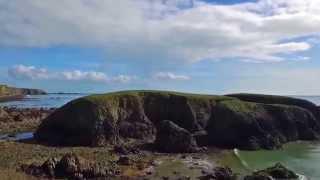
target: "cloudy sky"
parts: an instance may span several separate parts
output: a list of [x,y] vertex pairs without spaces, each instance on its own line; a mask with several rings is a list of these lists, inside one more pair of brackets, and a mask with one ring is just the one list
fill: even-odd
[[40,88],[52,92],[60,91],[73,92],[103,92],[127,89],[159,89],[217,94],[244,92],[279,94],[320,95],[320,0],[152,0],[6,0],[0,0],[0,82],[14,86]]

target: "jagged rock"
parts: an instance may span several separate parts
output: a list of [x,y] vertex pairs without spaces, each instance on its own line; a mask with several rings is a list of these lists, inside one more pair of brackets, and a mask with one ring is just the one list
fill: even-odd
[[245,177],[244,179],[247,180],[270,180],[274,178],[275,179],[298,179],[299,177],[297,174],[290,170],[286,168],[286,167],[279,163],[278,162],[275,166],[262,170],[255,172],[251,175]]
[[139,149],[138,149],[135,147],[123,145],[115,145],[113,149],[114,152],[119,154],[126,155],[131,154],[135,154],[139,153]]
[[78,99],[71,102],[56,111],[43,121],[35,133],[35,137],[38,141],[56,145],[74,145],[101,146],[111,144],[120,144],[125,142],[130,139],[138,141],[142,143],[149,143],[154,141],[162,121],[167,120],[172,122],[192,135],[199,145],[204,146],[220,146],[244,149],[272,149],[279,148],[284,143],[299,140],[316,140],[320,138],[320,119],[317,119],[317,112],[313,110],[314,105],[307,103],[299,106],[294,103],[287,103],[296,99],[286,98],[286,101],[275,101],[263,103],[248,102],[235,97],[200,95],[158,91],[126,91],[99,95],[95,95]]
[[157,149],[163,152],[172,153],[186,152],[186,153],[199,151],[198,150],[197,143],[193,137],[190,132],[189,132],[185,129],[180,127],[172,122],[167,120],[161,122],[158,128],[155,144],[157,147]]
[[206,172],[205,175],[199,177],[198,179],[203,180],[235,180],[237,179],[237,175],[233,173],[231,169],[227,167],[215,167],[212,172]]
[[84,159],[73,154],[67,154],[59,161],[55,158],[51,158],[44,162],[41,166],[31,165],[23,165],[22,170],[27,174],[39,177],[55,178],[82,179],[88,179],[103,178],[108,177],[107,169],[99,166],[96,164],[89,162]]
[[58,159],[54,158],[49,158],[48,160],[44,162],[41,166],[42,171],[46,174],[49,176],[47,177],[55,177],[56,172],[55,174],[56,165],[58,164],[58,161],[59,163]]
[[127,166],[132,164],[134,162],[127,156],[120,156],[118,161],[116,162],[120,165],[126,165]]

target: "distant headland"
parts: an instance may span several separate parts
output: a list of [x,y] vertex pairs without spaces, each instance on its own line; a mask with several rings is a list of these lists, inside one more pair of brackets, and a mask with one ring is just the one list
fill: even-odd
[[47,94],[47,92],[43,90],[37,89],[23,88],[11,87],[7,85],[1,85],[0,83],[0,102],[13,100],[18,99],[20,99],[27,95],[43,95]]

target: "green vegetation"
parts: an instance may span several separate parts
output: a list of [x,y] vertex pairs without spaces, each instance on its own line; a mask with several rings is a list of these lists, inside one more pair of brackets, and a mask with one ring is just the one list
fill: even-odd
[[[46,92],[42,90],[37,89],[33,89],[21,88],[10,87],[6,85],[0,84],[0,97],[7,98],[5,97],[16,96],[33,95],[42,95],[46,94]],[[9,98],[8,100],[10,100]]]
[[0,96],[5,95],[7,95],[8,91],[8,87],[5,85],[0,85]]
[[225,100],[227,101],[223,101],[220,103],[219,104],[224,106],[229,109],[235,112],[242,113],[250,113],[256,111],[258,107],[256,103],[242,102],[244,101],[236,100]]
[[94,103],[98,103],[98,104],[104,101],[111,101],[111,102],[125,96],[126,97],[137,97],[142,98],[151,94],[153,96],[160,96],[165,97],[176,96],[180,96],[187,97],[188,99],[196,101],[197,100],[213,100],[217,102],[227,100],[234,100],[235,98],[225,96],[211,95],[196,94],[188,93],[184,93],[171,91],[167,91],[147,90],[135,90],[131,91],[123,91],[115,92],[104,94],[100,94],[88,96],[78,100],[86,100],[90,101]]

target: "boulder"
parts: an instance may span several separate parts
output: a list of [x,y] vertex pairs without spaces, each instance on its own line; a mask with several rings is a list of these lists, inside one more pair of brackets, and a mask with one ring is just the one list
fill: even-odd
[[133,160],[131,159],[127,156],[120,156],[118,162],[117,160],[117,164],[121,165],[128,166],[133,164]]
[[[320,123],[315,111],[311,108],[312,103],[302,100],[290,99],[290,104],[286,101],[272,101],[273,95],[266,103],[256,102],[251,102],[247,99],[242,100],[238,97],[189,94],[161,91],[125,91],[119,92],[89,96],[75,100],[58,109],[43,121],[35,133],[35,138],[40,142],[56,145],[71,145],[102,146],[110,144],[121,144],[129,140],[134,140],[143,143],[153,142],[158,135],[157,145],[164,131],[163,126],[169,126],[173,131],[181,133],[189,144],[197,144],[203,146],[219,146],[244,149],[272,149],[279,148],[284,143],[299,140],[318,140],[320,133]],[[305,102],[300,104],[292,103],[291,101]]]
[[267,169],[254,172],[253,174],[245,177],[244,179],[247,180],[263,180],[280,179],[290,179],[295,180],[293,179],[298,179],[299,177],[297,174],[290,170],[286,168],[286,167],[279,163],[278,162],[275,166],[268,168]]
[[8,117],[8,114],[4,109],[0,107],[0,120],[5,119]]
[[178,153],[185,152],[183,153],[197,152],[199,148],[198,149],[197,144],[191,133],[189,132],[185,129],[180,127],[171,121],[165,120],[163,121],[162,121],[157,129],[158,129],[156,137],[155,144],[158,150],[162,152],[171,153]]
[[235,180],[237,179],[237,175],[233,173],[231,169],[227,167],[215,167],[212,172],[208,172],[206,173],[202,176],[198,177],[199,180]]

